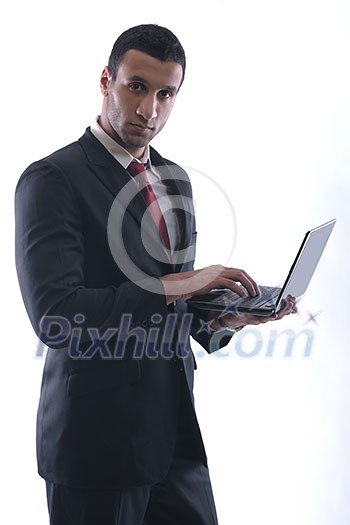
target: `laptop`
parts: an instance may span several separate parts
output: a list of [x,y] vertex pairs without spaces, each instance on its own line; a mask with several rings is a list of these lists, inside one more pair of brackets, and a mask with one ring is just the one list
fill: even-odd
[[284,283],[282,287],[259,286],[260,295],[256,297],[242,297],[230,290],[226,289],[213,289],[208,294],[194,296],[186,302],[198,308],[208,310],[225,311],[225,313],[248,313],[254,315],[268,316],[273,314],[278,310],[283,299],[289,295],[294,296],[298,298],[304,294],[309,284],[323,252],[335,224],[336,218],[311,230],[306,233]]

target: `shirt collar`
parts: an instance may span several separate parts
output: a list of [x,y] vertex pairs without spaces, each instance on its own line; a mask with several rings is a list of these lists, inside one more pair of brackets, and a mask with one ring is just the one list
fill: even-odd
[[124,148],[113,139],[103,130],[98,121],[100,116],[97,116],[90,127],[92,133],[102,144],[113,157],[126,169],[133,160],[144,164],[148,163],[149,167],[151,167],[150,154],[150,149],[148,144],[146,147],[144,153],[141,159],[136,159]]

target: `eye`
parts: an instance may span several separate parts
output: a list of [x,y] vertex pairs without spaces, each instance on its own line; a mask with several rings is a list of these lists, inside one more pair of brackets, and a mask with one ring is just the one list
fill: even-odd
[[168,99],[172,97],[173,97],[174,93],[172,91],[168,90],[161,90],[159,93],[160,97],[164,99]]
[[130,86],[128,86],[130,90],[136,93],[141,93],[145,88],[143,84],[139,82],[133,82],[128,85]]

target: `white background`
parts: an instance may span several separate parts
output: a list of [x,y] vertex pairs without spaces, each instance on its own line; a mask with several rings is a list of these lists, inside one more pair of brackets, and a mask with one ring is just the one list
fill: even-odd
[[[219,262],[244,268],[263,284],[280,284],[306,230],[336,216],[338,221],[307,294],[300,303],[299,316],[239,336],[246,355],[258,348],[254,358],[239,356],[236,342],[231,343],[226,357],[205,356],[197,346],[196,403],[208,454],[220,525],[347,525],[350,519],[349,384],[348,299],[349,295],[348,266],[350,135],[350,83],[349,66],[350,36],[350,3],[346,0],[270,0],[174,2],[135,0],[131,2],[33,1],[12,2],[1,14],[1,108],[2,126],[1,223],[3,288],[1,306],[2,346],[1,361],[1,495],[0,522],[9,525],[28,522],[40,525],[48,523],[43,481],[36,474],[35,447],[35,420],[43,361],[35,357],[37,342],[26,315],[19,292],[14,265],[13,193],[20,173],[31,162],[80,137],[100,108],[99,77],[117,35],[133,24],[154,22],[167,26],[177,34],[187,51],[188,72],[168,125],[153,144],[165,157],[205,173],[220,185],[234,208],[237,224],[237,240],[229,261],[225,249],[235,235],[226,220],[220,195],[198,177],[193,178],[198,220],[198,267]],[[271,330],[300,332],[306,328],[314,335],[311,357],[304,359],[302,334],[289,359],[284,357],[283,335],[272,358],[265,358]],[[317,324],[308,321],[309,313],[318,313]]]

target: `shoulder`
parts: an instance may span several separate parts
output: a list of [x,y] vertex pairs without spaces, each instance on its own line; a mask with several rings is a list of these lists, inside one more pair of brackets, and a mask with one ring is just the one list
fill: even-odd
[[84,146],[84,140],[87,136],[89,141],[89,137],[87,130],[81,139],[73,142],[34,162],[27,167],[18,180],[17,187],[28,179],[40,178],[49,174],[53,175],[56,177],[70,178],[78,175],[84,170],[84,166],[88,165],[88,158]]
[[28,166],[24,173],[37,169],[46,165],[59,168],[64,168],[68,164],[81,161],[83,158],[83,151],[78,141],[76,141],[63,147],[50,154],[45,157],[34,162]]

